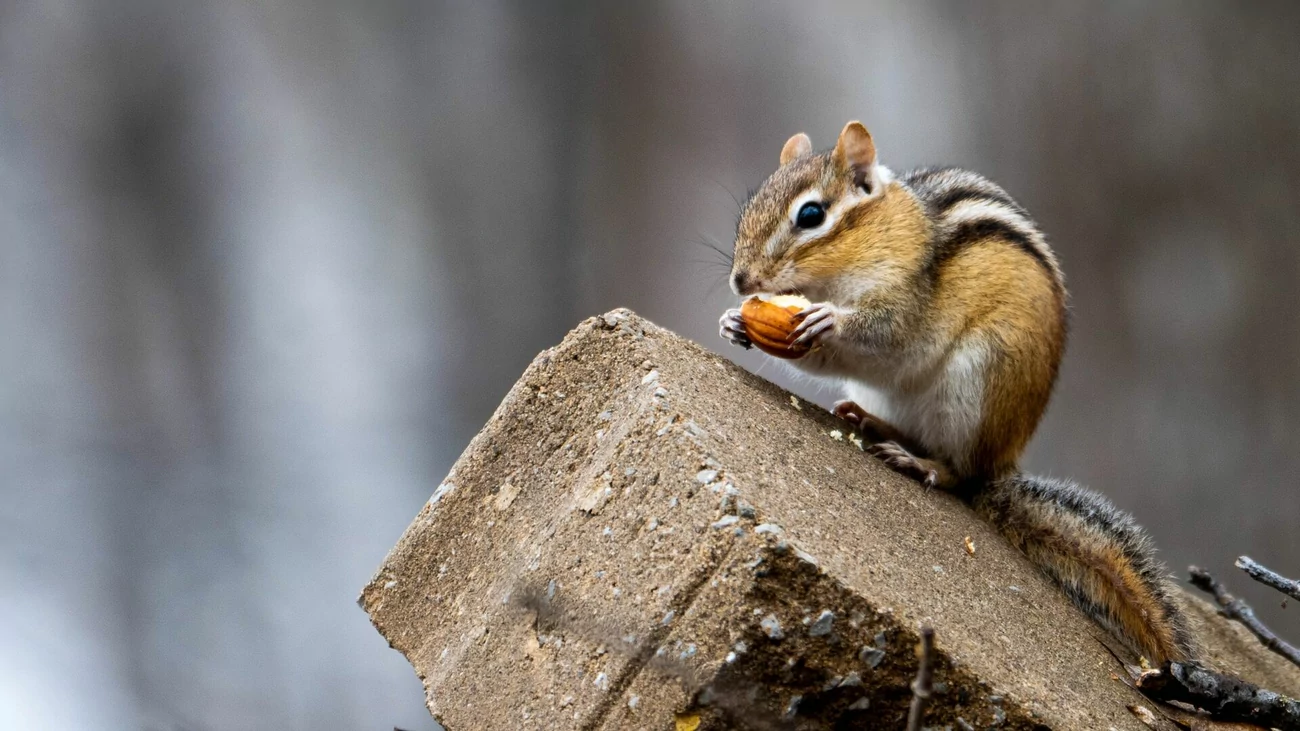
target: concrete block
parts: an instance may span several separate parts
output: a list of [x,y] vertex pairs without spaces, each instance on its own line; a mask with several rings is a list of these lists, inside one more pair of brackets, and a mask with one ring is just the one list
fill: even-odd
[[[1146,729],[1127,707],[1153,704],[1117,680],[1120,667],[1099,640],[1104,632],[1072,607],[1059,590],[958,500],[895,475],[871,459],[832,415],[623,309],[581,323],[560,345],[538,356],[399,541],[359,600],[380,633],[409,659],[425,685],[430,712],[451,731],[470,729],[902,728],[917,663],[918,626],[926,622],[937,629],[937,693],[924,721],[927,728],[1072,729]],[[1187,599],[1219,664],[1282,692],[1300,693],[1300,675],[1197,599]]]

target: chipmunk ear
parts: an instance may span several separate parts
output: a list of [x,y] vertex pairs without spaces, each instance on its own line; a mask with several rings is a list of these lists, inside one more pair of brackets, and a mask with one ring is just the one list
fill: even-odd
[[870,185],[872,180],[872,169],[876,163],[876,149],[870,133],[860,121],[851,121],[843,129],[837,143],[833,156],[836,164],[853,175],[855,184],[866,187]]
[[810,138],[806,134],[801,132],[793,136],[786,142],[781,151],[780,156],[780,165],[783,166],[800,156],[808,154],[812,151],[812,144]]

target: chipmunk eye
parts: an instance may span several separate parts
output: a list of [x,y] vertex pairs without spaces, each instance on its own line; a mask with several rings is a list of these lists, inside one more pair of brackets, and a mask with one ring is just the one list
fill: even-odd
[[826,211],[822,204],[815,202],[807,202],[799,210],[796,216],[795,225],[800,228],[807,229],[814,228],[821,225],[824,221],[826,216]]

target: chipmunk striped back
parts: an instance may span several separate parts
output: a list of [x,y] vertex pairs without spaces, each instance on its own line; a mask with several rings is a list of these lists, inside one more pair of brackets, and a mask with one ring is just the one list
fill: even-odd
[[954,167],[932,167],[913,170],[899,177],[899,181],[921,201],[936,227],[935,244],[926,270],[932,274],[940,269],[945,261],[968,245],[987,238],[998,237],[1012,243],[1034,258],[1050,276],[1058,292],[1064,292],[1064,278],[1056,257],[1038,226],[1026,210],[1003,189],[978,173]]

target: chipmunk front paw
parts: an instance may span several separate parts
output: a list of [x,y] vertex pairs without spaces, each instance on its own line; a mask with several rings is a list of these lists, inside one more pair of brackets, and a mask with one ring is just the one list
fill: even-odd
[[896,442],[887,441],[870,445],[865,451],[883,462],[894,471],[918,481],[926,488],[938,487],[942,476],[940,466],[931,460],[916,457]]
[[813,304],[794,315],[800,324],[791,332],[791,343],[796,346],[812,347],[821,342],[834,333],[837,320],[838,308],[830,303],[822,302]]
[[847,400],[842,400],[834,403],[831,410],[832,414],[848,423],[854,430],[861,434],[865,441],[872,444],[893,441],[897,439],[897,430],[878,417],[870,413],[853,401]]
[[751,348],[752,344],[747,334],[740,309],[733,308],[726,311],[720,319],[720,336],[731,343],[747,349]]

